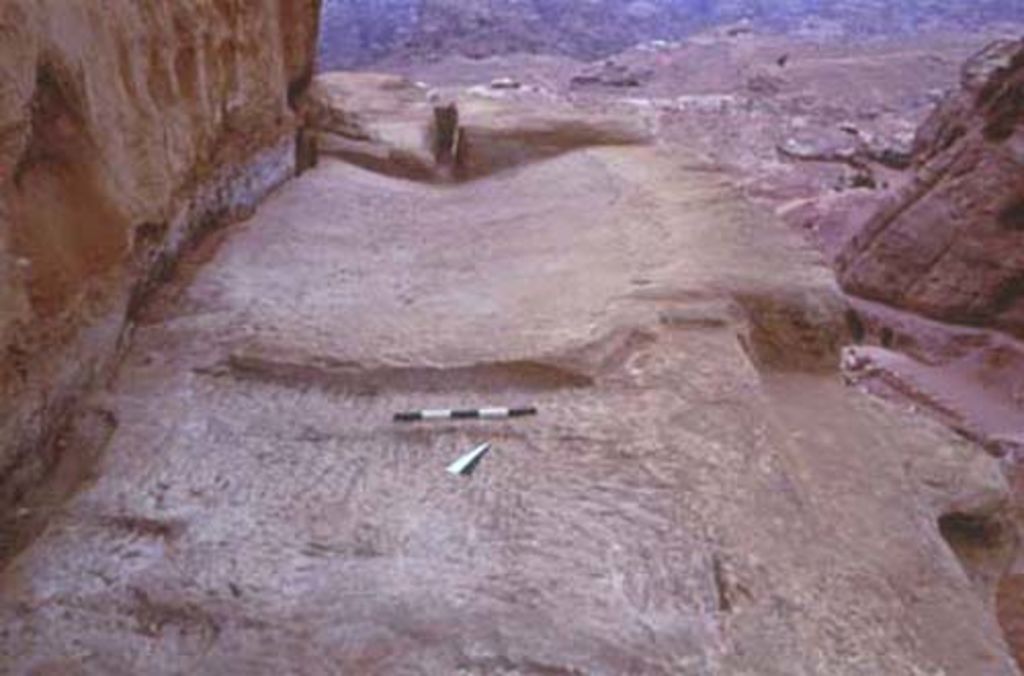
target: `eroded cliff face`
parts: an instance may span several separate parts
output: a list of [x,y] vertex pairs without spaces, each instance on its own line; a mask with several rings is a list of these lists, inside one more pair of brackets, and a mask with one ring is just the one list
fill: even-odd
[[993,327],[1024,337],[1024,42],[1005,41],[993,45],[964,66],[962,90],[942,105],[922,128],[916,142],[916,172],[911,182],[892,194],[885,205],[872,217],[838,257],[840,280],[849,292],[945,321]]
[[302,90],[312,74],[320,0],[114,0],[100,4],[82,1],[0,0],[0,488],[0,504],[9,500],[43,471],[53,456],[38,452],[72,402],[109,366],[134,305],[179,252],[203,227],[243,212],[293,173],[295,121],[288,100]]

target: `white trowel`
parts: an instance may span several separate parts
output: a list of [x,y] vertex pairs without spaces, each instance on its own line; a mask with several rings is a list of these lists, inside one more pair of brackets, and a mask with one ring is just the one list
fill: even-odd
[[484,443],[461,457],[457,460],[447,467],[447,472],[456,476],[469,476],[482,458],[491,450],[491,443]]

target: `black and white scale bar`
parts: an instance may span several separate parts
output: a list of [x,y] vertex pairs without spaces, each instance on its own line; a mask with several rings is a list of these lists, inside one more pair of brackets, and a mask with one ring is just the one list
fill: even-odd
[[427,410],[399,413],[395,414],[394,422],[410,422],[443,420],[494,419],[503,419],[523,417],[537,415],[538,411],[536,407],[510,408],[489,408],[454,410],[449,409]]

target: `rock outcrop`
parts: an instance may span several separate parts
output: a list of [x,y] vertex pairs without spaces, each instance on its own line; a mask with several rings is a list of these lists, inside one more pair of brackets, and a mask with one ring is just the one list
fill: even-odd
[[14,498],[44,470],[53,457],[39,451],[74,400],[107,371],[135,305],[199,230],[243,212],[293,173],[295,124],[289,100],[302,92],[312,75],[320,9],[320,0],[254,0],[242,3],[222,0],[114,0],[103,3],[3,0],[0,4],[0,488],[0,505]]
[[845,248],[837,262],[841,282],[848,292],[944,321],[997,328],[1024,337],[1024,42],[1005,41],[994,44],[969,62],[963,72],[962,90],[941,105],[921,129],[915,142],[913,180],[896,191]]

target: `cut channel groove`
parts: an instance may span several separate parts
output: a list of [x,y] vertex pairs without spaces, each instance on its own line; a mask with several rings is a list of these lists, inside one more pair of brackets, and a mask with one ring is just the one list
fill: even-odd
[[589,387],[594,384],[593,378],[581,372],[533,360],[519,360],[492,362],[452,367],[402,367],[386,366],[369,368],[347,363],[310,363],[279,361],[251,355],[232,355],[225,366],[212,370],[215,375],[228,375],[241,379],[273,383],[293,387],[314,387],[368,396],[389,392],[431,392],[523,390],[538,391]]

